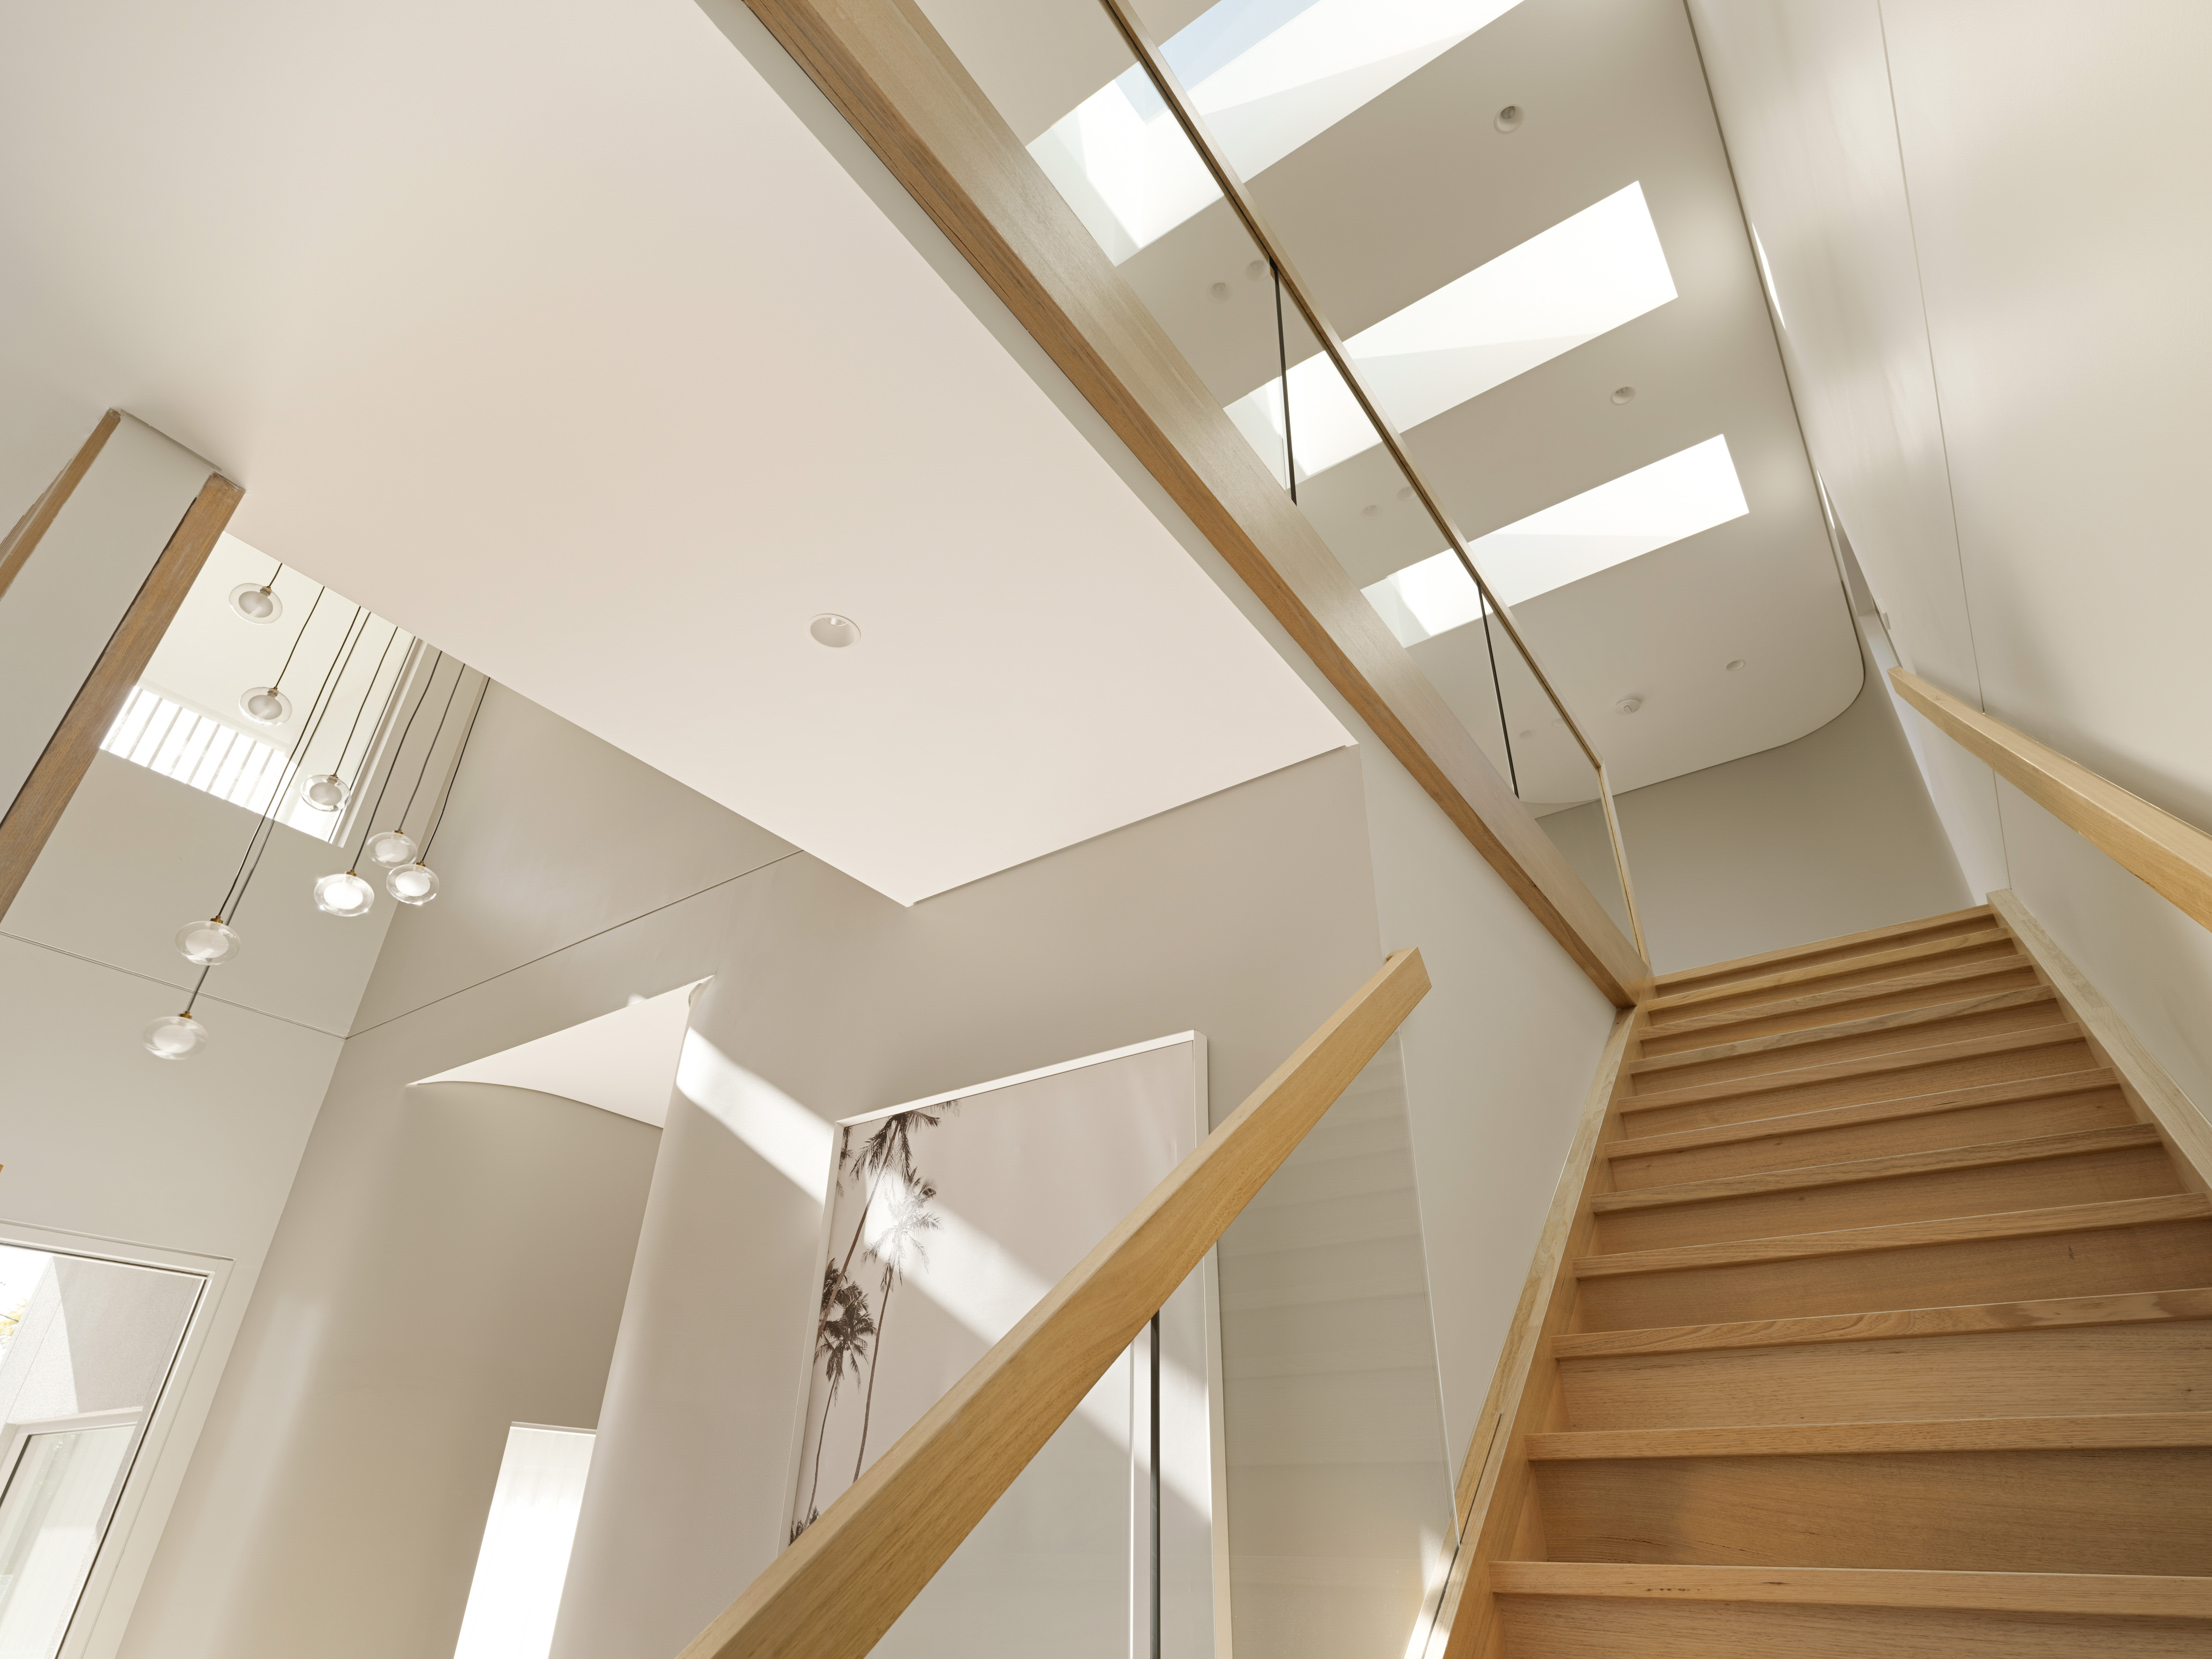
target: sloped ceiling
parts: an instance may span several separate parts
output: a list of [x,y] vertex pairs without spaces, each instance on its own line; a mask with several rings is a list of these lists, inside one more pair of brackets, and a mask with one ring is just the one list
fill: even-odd
[[[0,269],[13,490],[27,500],[107,404],[120,404],[222,465],[249,490],[234,532],[890,896],[909,902],[1346,743],[1340,726],[691,0],[328,8],[227,0],[187,8],[114,1],[9,9],[0,31]],[[829,650],[808,633],[825,611],[858,621],[860,643]]]

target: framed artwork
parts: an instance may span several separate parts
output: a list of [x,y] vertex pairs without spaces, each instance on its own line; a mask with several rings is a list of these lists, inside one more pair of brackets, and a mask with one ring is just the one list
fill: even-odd
[[[788,1530],[794,1540],[1188,1154],[1206,1133],[1206,1039],[1188,1031],[861,1115],[839,1123],[822,1243],[819,1306],[793,1466]],[[1228,1654],[1228,1585],[1221,1435],[1218,1304],[1210,1255],[994,1508],[876,1650],[902,1659],[992,1659],[1045,1651],[1092,1659]]]

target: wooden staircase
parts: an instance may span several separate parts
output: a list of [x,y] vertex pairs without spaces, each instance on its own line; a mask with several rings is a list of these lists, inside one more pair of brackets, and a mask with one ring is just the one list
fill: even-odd
[[1532,1279],[1529,1357],[1521,1406],[1500,1412],[1474,1605],[1462,1601],[1448,1650],[1525,1659],[2046,1656],[2212,1656],[2212,1207],[2203,1185],[2003,919],[1988,907],[1663,978],[1630,1024],[1578,1201],[1564,1200],[1548,1318]]

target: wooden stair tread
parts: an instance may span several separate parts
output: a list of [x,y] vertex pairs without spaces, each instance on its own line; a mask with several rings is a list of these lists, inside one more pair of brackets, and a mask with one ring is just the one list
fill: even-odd
[[1540,1462],[1697,1457],[1863,1455],[1958,1452],[2082,1450],[2212,1447],[2212,1411],[2056,1417],[1955,1419],[1934,1420],[1540,1432],[1528,1436],[1528,1456]]
[[2033,970],[2031,962],[2016,956],[1917,972],[1885,980],[1796,995],[1777,1000],[1686,1017],[1663,1024],[1654,1018],[1646,1036],[1672,1038],[1682,1035],[1827,1009],[1844,1009],[1855,1004],[1895,996],[1905,992],[1971,985],[1977,981],[1997,975],[2016,975]]
[[1933,1115],[1982,1105],[2002,1104],[2118,1087],[2118,1078],[2109,1068],[2099,1067],[1929,1093],[1647,1135],[1622,1137],[1604,1150],[1607,1159],[1617,1160],[1883,1120]]
[[1834,1255],[1962,1241],[2069,1232],[2212,1218],[2212,1200],[2197,1194],[2181,1194],[1926,1221],[1899,1223],[1822,1232],[1583,1256],[1572,1264],[1577,1278],[1584,1279]]
[[1887,1072],[1911,1069],[1946,1060],[1971,1059],[2018,1050],[2082,1044],[2081,1033],[2069,1024],[2051,1024],[1826,1062],[1790,1071],[1715,1080],[1632,1096],[1622,1102],[1623,1116],[1687,1104],[1700,1104],[1810,1084],[1875,1076]]
[[1885,940],[1909,940],[1915,934],[1981,931],[1970,925],[1981,921],[1996,927],[1994,907],[1985,904],[1957,911],[1686,969],[1655,976],[1654,990],[1663,996],[1695,986],[1699,981],[1723,976],[1748,975],[1762,969],[1780,969],[1795,962],[1802,965],[1855,955],[1869,954],[1883,949]]
[[[1778,970],[1771,974],[1697,990],[1654,996],[1643,1004],[1653,1014],[1701,1006],[1728,999],[1771,992],[1780,996],[1839,975],[1893,968],[1900,974],[1919,970],[1920,964],[1941,962],[1947,957],[2010,942],[2010,935],[1999,927],[1953,936],[1828,963]],[[2015,949],[2009,960],[2026,961]]]
[[1716,1601],[2173,1618],[2212,1619],[2212,1577],[2069,1573],[1930,1571],[1910,1570],[1628,1564],[1507,1560],[1492,1564],[1491,1587],[1498,1595],[1619,1597],[1665,1601]]
[[1851,1161],[1647,1187],[1595,1196],[1591,1207],[1595,1213],[1614,1213],[1802,1188],[1814,1188],[1910,1175],[1980,1167],[1993,1167],[2112,1149],[2162,1144],[2155,1126],[2131,1124],[1941,1150],[1905,1152]]
[[1553,1355],[1559,1359],[1648,1355],[2036,1329],[2050,1329],[2212,1319],[2212,1286],[2185,1289],[1665,1328],[1560,1334],[1553,1339]]
[[1632,1061],[1627,1069],[1634,1075],[1650,1075],[1757,1054],[1778,1053],[1812,1044],[1893,1031],[1909,1041],[1921,1027],[2014,1008],[2056,1002],[2056,994],[2047,986],[2038,985],[1876,1015],[1861,1019],[1769,1035]]

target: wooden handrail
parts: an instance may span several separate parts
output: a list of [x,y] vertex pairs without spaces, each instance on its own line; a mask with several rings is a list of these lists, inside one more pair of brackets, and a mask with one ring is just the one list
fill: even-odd
[[1935,726],[2199,923],[2212,928],[2212,836],[2120,787],[2092,770],[1900,668],[1891,668],[1890,679],[1901,696]]
[[680,1659],[858,1659],[873,1646],[1430,988],[1418,950],[1398,951],[909,1430],[684,1650]]

